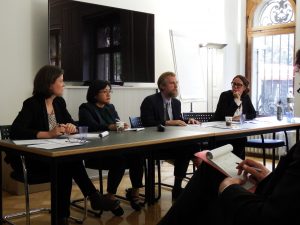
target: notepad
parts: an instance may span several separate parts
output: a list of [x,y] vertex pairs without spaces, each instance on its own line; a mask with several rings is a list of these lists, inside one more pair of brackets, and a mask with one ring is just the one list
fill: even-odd
[[[195,155],[203,160],[207,163],[211,165],[218,170],[227,176],[232,177],[239,178],[243,179],[243,175],[239,175],[237,174],[238,170],[236,169],[237,163],[239,163],[243,160],[239,158],[239,157],[232,153],[233,147],[233,146],[229,144],[224,146],[214,149],[210,151],[208,150],[196,153]],[[254,187],[254,184],[249,181],[248,181],[242,186],[246,189],[250,189]]]

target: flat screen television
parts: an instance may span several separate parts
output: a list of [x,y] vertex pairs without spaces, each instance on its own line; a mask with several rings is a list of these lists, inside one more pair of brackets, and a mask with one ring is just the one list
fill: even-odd
[[59,66],[64,69],[64,77],[65,81],[78,81],[83,83],[91,80],[98,79],[108,80],[113,84],[123,84],[123,82],[154,82],[154,15],[149,13],[141,12],[75,1],[69,0],[49,0],[49,60],[50,64]]

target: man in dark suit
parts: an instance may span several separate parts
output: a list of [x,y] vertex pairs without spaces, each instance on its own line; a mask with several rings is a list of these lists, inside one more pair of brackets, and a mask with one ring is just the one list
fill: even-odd
[[[169,126],[186,126],[186,123],[200,123],[193,119],[187,120],[189,121],[184,121],[181,114],[181,105],[180,101],[176,98],[178,94],[178,88],[176,76],[173,72],[164,72],[159,78],[157,83],[159,88],[160,92],[149,96],[144,99],[141,106],[141,119],[144,126],[156,126],[160,125]],[[156,153],[158,155],[156,157],[160,159],[174,159],[174,174],[175,178],[174,185],[172,192],[172,198],[175,199],[178,197],[182,190],[181,184],[184,177],[185,177],[189,162],[192,157],[192,154],[197,151],[197,144],[190,144],[181,148],[176,149],[172,149],[172,151],[167,150],[162,152]]]

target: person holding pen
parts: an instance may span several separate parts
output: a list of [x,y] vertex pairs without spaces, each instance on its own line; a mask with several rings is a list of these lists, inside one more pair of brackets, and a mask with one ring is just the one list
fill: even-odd
[[[227,177],[217,170],[203,162],[179,198],[158,224],[161,225],[195,225],[199,224],[216,225],[222,224],[227,225],[247,225],[262,224],[266,225],[283,224],[300,224],[300,219],[299,215],[300,205],[300,141],[288,152],[287,156],[282,156],[276,169],[272,173],[261,164],[251,159],[246,159],[237,165],[237,174],[244,174],[244,180],[240,179]],[[256,189],[254,193],[245,189],[241,186],[245,181],[245,179],[249,179],[256,185]]]
[[[98,158],[89,159],[85,161],[87,167],[91,168],[108,169],[107,188],[107,196],[114,201],[117,190],[127,167],[129,169],[129,174],[132,185],[132,188],[127,189],[126,197],[130,202],[131,206],[134,210],[139,211],[143,205],[139,197],[139,190],[143,185],[142,181],[143,177],[143,168],[144,156],[140,153],[134,152],[136,153],[129,153],[125,154],[121,153],[117,155]],[[121,122],[119,116],[113,104],[110,103],[111,97],[111,85],[108,81],[100,80],[95,80],[90,83],[86,96],[87,102],[80,105],[79,110],[79,124],[83,126],[88,126],[88,130],[92,132],[113,131],[117,131],[117,122]],[[122,216],[124,212],[120,205],[118,208],[111,211],[115,216]],[[124,129],[129,128],[128,124],[124,123]]]

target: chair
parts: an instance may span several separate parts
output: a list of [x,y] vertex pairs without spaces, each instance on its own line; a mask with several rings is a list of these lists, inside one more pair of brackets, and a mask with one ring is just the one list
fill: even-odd
[[251,139],[247,140],[246,145],[246,147],[257,148],[258,148],[262,149],[263,157],[263,164],[266,165],[266,149],[268,148],[272,149],[272,170],[276,169],[275,168],[275,161],[276,157],[275,154],[275,150],[279,148],[280,147],[286,147],[286,151],[290,150],[289,149],[287,133],[288,132],[284,131],[285,137],[285,141],[281,140],[275,139],[276,134],[274,132],[273,135],[273,139],[265,139],[262,133],[260,136],[262,137],[259,139]]
[[[156,184],[154,185],[158,185],[158,196],[154,199],[156,200],[160,199],[161,195],[161,186],[163,186],[173,188],[173,185],[168,184],[161,182],[161,166],[160,161],[159,159],[155,159],[155,163],[157,167],[157,171],[158,181],[154,183]],[[139,128],[143,127],[143,125],[140,117],[129,117],[130,123],[131,124],[131,128]],[[147,172],[147,169],[146,170]]]
[[[12,179],[13,179],[24,184],[25,204],[25,211],[21,212],[4,215],[3,218],[4,222],[9,223],[7,224],[15,225],[9,220],[22,217],[26,217],[26,225],[30,225],[30,215],[46,212],[51,214],[51,209],[49,208],[44,208],[30,209],[29,194],[29,186],[39,184],[46,183],[50,182],[50,181],[49,177],[45,176],[41,176],[40,174],[36,174],[32,172],[31,173],[27,173],[27,169],[26,164],[25,157],[24,155],[20,155],[20,159],[22,164],[22,171],[17,170],[13,170],[10,175]],[[4,126],[0,126],[0,132],[2,141],[10,138],[10,130],[11,126],[9,125],[2,125]],[[73,217],[69,217],[73,220],[78,223],[83,223],[83,222],[85,218],[81,219],[80,219]],[[14,155],[11,153],[6,152],[6,156],[5,160],[9,165],[9,157]]]

